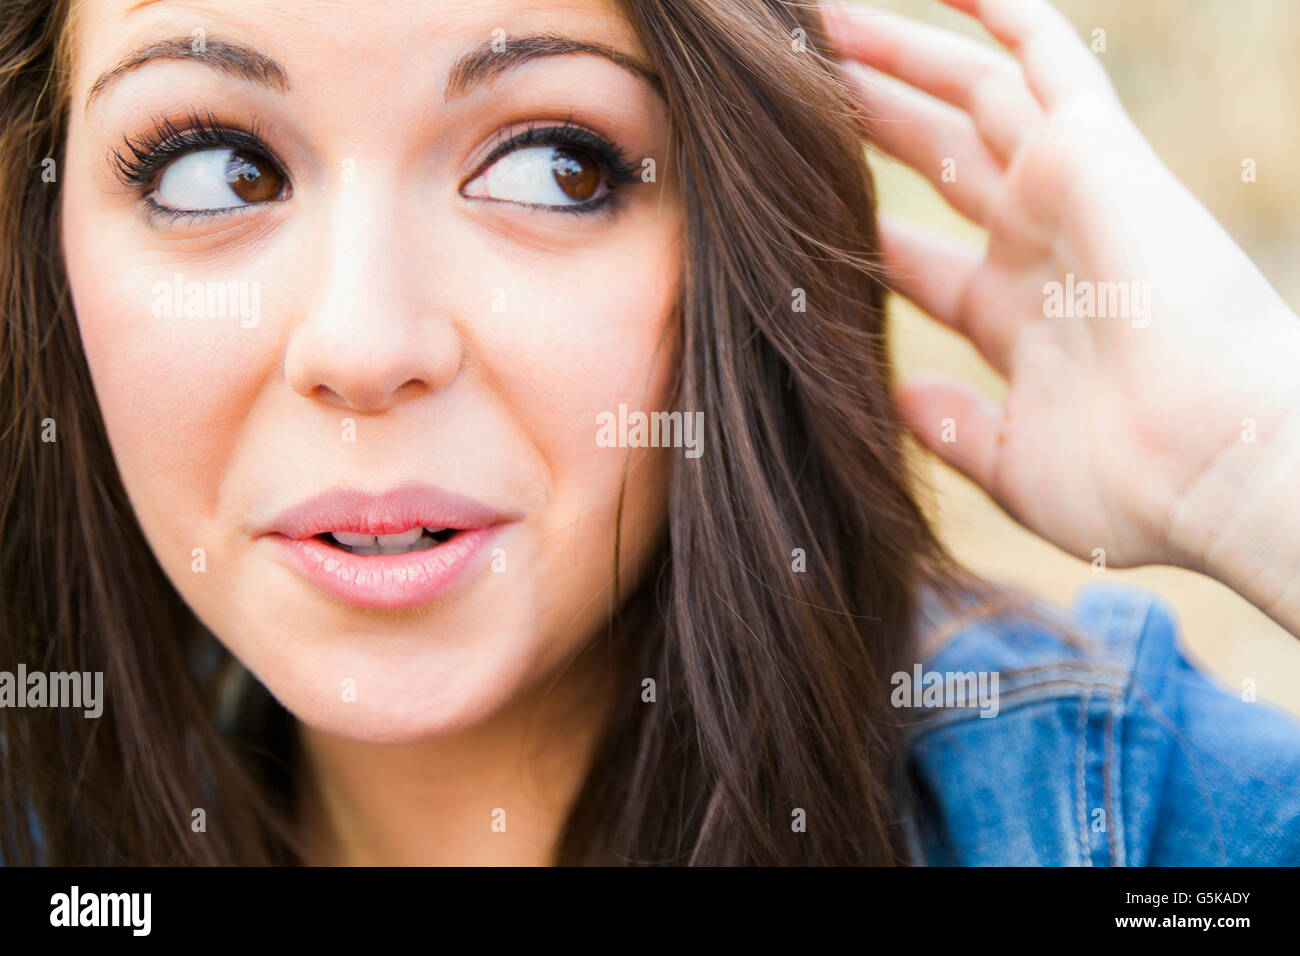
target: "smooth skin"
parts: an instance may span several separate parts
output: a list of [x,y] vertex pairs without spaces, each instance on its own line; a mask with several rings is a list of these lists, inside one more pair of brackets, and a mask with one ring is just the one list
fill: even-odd
[[[623,483],[622,568],[630,588],[663,525],[671,450],[598,446],[597,416],[620,406],[654,411],[670,404],[683,211],[667,159],[668,107],[645,77],[607,57],[586,52],[533,58],[447,94],[455,63],[499,37],[565,36],[645,62],[636,34],[606,0],[430,0],[390,3],[301,0],[83,0],[73,11],[73,103],[62,169],[64,251],[80,332],[116,462],[137,517],[161,566],[199,618],[296,718],[305,756],[307,858],[322,863],[547,863],[616,689],[583,654],[612,606],[615,532]],[[456,587],[426,605],[386,613],[333,600],[288,566],[261,531],[283,510],[335,487],[380,493],[418,481],[471,497],[512,519],[495,540],[501,563],[484,554]],[[191,219],[147,215],[144,192],[117,180],[112,151],[149,135],[160,118],[183,127],[192,111],[261,136],[293,186],[288,197]],[[556,201],[534,176],[483,195],[480,167],[495,147],[522,132],[571,122],[618,145],[636,168],[652,157],[663,175],[622,185],[618,203],[583,214],[523,204]],[[284,81],[268,85],[191,58],[151,60],[89,90],[140,47],[198,32],[208,46],[239,44],[275,61]],[[247,328],[237,317],[158,314],[155,289],[184,281],[237,282],[260,289],[261,321]],[[228,202],[231,190],[193,166],[174,190]]]
[[[1012,55],[906,18],[856,6],[826,10],[831,37],[855,75],[875,145],[925,175],[956,210],[989,232],[986,252],[910,223],[882,216],[883,251],[896,291],[969,340],[1010,385],[1001,407],[965,383],[929,376],[913,378],[897,389],[903,414],[923,444],[980,486],[1018,522],[1070,553],[1088,559],[1100,547],[1113,567],[1169,563],[1213,576],[1300,636],[1300,374],[1300,321],[1209,212],[1167,169],[1127,116],[1103,68],[1066,19],[1045,0],[943,0],[977,19]],[[1146,317],[1048,317],[1044,287],[1068,276],[1087,281],[1148,283],[1152,308]],[[956,181],[943,181],[943,162],[955,158]],[[943,419],[953,421],[956,441],[943,441]]]
[[[95,389],[128,495],[159,562],[198,615],[298,718],[308,786],[302,829],[312,863],[546,863],[584,773],[604,705],[569,666],[609,607],[609,549],[620,486],[627,477],[629,572],[660,529],[667,459],[594,445],[597,411],[662,403],[675,358],[667,341],[680,266],[681,199],[671,180],[630,188],[618,215],[588,218],[479,201],[460,191],[487,147],[521,124],[575,119],[618,141],[632,157],[667,157],[667,110],[644,80],[597,56],[558,56],[521,67],[453,102],[442,91],[452,61],[494,33],[571,33],[645,59],[636,39],[605,2],[246,3],[98,0],[77,5],[69,144],[62,174],[65,261]],[[1106,546],[1111,564],[1169,561],[1215,574],[1298,633],[1296,526],[1287,493],[1300,447],[1288,358],[1300,353],[1296,320],[1218,225],[1161,165],[1124,115],[1102,71],[1063,20],[1045,3],[1001,0],[977,11],[1022,62],[894,17],[832,17],[843,50],[916,88],[888,104],[863,87],[880,146],[938,179],[938,157],[958,157],[958,182],[937,184],[958,208],[991,230],[987,257],[899,223],[886,223],[885,250],[900,292],[969,337],[1012,382],[1005,413],[958,384],[912,383],[899,396],[921,439],[982,484],[1021,522],[1078,555]],[[361,483],[376,492],[419,476],[518,516],[504,537],[509,573],[482,573],[435,606],[383,617],[326,600],[268,555],[253,533],[273,513],[329,486]],[[113,179],[109,149],[191,109],[211,110],[227,123],[259,122],[295,187],[290,199],[193,223],[148,221],[137,194]],[[154,62],[118,79],[87,104],[91,83],[141,42],[195,31],[257,47],[283,65],[289,87],[272,91],[194,62]],[[1150,326],[1043,318],[1042,285],[1071,273],[1100,280],[1145,279],[1156,288]],[[260,284],[261,324],[159,317],[151,308],[155,284],[175,277]],[[955,417],[959,441],[940,443],[936,424]],[[1256,421],[1257,443],[1238,442],[1244,418]],[[358,441],[340,441],[343,418],[356,419]],[[206,549],[206,571],[194,573],[193,548]],[[492,309],[497,288],[512,306]]]

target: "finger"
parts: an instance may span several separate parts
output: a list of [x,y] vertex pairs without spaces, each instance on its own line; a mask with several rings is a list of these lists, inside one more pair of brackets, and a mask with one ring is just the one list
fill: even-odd
[[868,119],[868,135],[872,144],[922,173],[957,211],[978,224],[987,227],[991,200],[1001,192],[1004,173],[999,161],[977,134],[969,117],[954,108],[869,68],[851,64],[846,71],[857,92]]
[[1000,405],[967,384],[933,375],[917,375],[895,388],[895,399],[906,424],[924,446],[993,496],[997,461],[1005,419]]
[[965,289],[983,259],[983,250],[890,214],[881,213],[879,219],[882,253],[893,290],[903,295],[936,320],[963,333],[959,314]]
[[983,250],[895,216],[881,214],[879,218],[882,256],[889,276],[890,287],[933,318],[967,338],[992,368],[1005,377],[1009,374],[1011,350],[1021,327],[1012,309],[994,309],[982,314],[971,307],[972,297],[984,259]]
[[942,0],[947,4],[974,17],[1021,62],[1030,89],[1046,109],[1071,99],[1089,97],[1116,99],[1113,88],[1103,67],[1083,42],[1071,23],[1046,0]]
[[1028,89],[1020,66],[1010,57],[954,33],[869,8],[848,9],[826,8],[824,18],[829,37],[841,54],[890,75],[969,114],[977,130],[1004,164],[1009,162],[1022,138],[1042,121],[1043,111]]

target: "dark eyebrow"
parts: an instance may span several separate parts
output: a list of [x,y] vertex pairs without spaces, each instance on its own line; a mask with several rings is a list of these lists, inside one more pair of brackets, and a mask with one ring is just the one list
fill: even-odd
[[207,39],[199,43],[194,36],[180,36],[154,41],[132,52],[116,65],[101,75],[90,88],[85,105],[87,109],[101,90],[118,77],[148,62],[161,59],[186,59],[208,64],[234,77],[251,81],[279,93],[288,92],[289,82],[286,72],[271,58],[250,47],[215,39]]
[[443,99],[448,101],[466,94],[474,87],[529,60],[550,56],[577,53],[593,54],[607,59],[641,76],[663,97],[662,81],[653,70],[636,59],[616,49],[601,44],[553,34],[536,34],[507,39],[494,45],[494,41],[488,41],[459,57],[450,69]]
[[[465,95],[474,87],[529,60],[550,56],[583,53],[601,56],[641,76],[662,96],[663,86],[657,74],[634,58],[605,45],[558,35],[539,34],[510,39],[499,50],[491,40],[457,58],[449,73],[444,95],[446,101]],[[116,65],[100,75],[90,88],[85,105],[87,110],[96,96],[111,82],[127,72],[157,59],[186,59],[208,64],[232,76],[257,83],[279,93],[287,92],[290,86],[286,71],[273,59],[252,48],[236,43],[212,39],[196,44],[193,36],[179,36],[152,42],[132,52]]]

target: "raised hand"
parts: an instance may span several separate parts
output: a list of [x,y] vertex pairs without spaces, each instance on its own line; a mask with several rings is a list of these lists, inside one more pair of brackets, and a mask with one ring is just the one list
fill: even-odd
[[922,443],[979,484],[1018,522],[1084,559],[1102,547],[1113,566],[1168,562],[1206,572],[1226,582],[1297,634],[1300,625],[1300,322],[1207,210],[1165,167],[1124,111],[1101,65],[1068,22],[1044,0],[943,0],[977,18],[1011,55],[896,15],[855,7],[826,10],[827,29],[856,79],[875,145],[925,174],[954,208],[988,230],[987,251],[971,248],[906,222],[882,218],[882,248],[895,290],[968,338],[1010,385],[1002,408],[963,383],[921,377],[899,387],[899,404]]

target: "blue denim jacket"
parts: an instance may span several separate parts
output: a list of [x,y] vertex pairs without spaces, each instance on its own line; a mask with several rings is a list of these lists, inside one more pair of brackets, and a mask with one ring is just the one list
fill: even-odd
[[1075,623],[1097,641],[1094,650],[1080,649],[1046,627],[999,617],[968,625],[923,662],[925,672],[997,674],[996,716],[989,707],[909,707],[910,766],[918,801],[906,817],[916,861],[936,865],[1300,865],[1300,721],[1264,702],[1248,702],[1192,665],[1179,647],[1174,618],[1162,600],[1137,588],[1094,584],[1081,591],[1071,612]]

